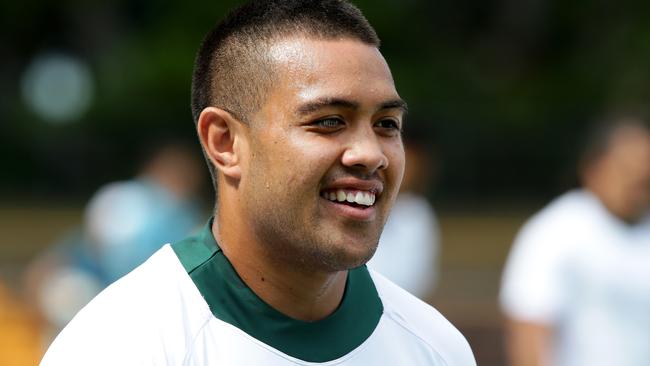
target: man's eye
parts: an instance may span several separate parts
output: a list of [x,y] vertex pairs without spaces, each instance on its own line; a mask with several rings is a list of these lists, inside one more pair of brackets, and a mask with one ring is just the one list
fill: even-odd
[[345,124],[344,123],[341,119],[337,118],[326,118],[314,122],[314,125],[325,128],[330,129],[335,129],[340,127]]
[[378,121],[375,125],[380,128],[385,129],[400,130],[400,127],[398,122],[392,119],[383,119]]

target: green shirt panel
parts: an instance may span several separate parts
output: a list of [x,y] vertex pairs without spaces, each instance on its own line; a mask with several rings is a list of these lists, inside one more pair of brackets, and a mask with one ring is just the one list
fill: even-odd
[[291,318],[276,310],[259,298],[241,279],[214,239],[211,230],[212,219],[198,235],[173,243],[172,248],[194,283],[208,304],[215,317],[236,327],[266,344],[288,355],[308,362],[326,362],[342,357],[361,345],[374,331],[383,312],[383,306],[366,266],[362,266],[349,271],[343,298],[337,310],[326,318],[312,323]]

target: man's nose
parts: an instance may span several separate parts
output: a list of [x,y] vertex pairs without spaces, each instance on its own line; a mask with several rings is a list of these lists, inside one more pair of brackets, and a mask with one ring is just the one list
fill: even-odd
[[352,136],[349,141],[346,149],[342,157],[342,164],[347,167],[355,168],[364,170],[368,173],[372,174],[378,170],[387,168],[389,164],[388,159],[382,148],[379,138],[371,128],[363,128]]

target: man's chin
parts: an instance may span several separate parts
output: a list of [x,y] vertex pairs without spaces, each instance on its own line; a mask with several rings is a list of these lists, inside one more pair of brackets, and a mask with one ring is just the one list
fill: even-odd
[[361,266],[367,263],[373,256],[377,248],[377,244],[370,244],[372,243],[362,244],[356,241],[355,245],[343,244],[337,246],[325,256],[322,257],[323,261],[321,262],[331,271],[340,271],[353,269]]

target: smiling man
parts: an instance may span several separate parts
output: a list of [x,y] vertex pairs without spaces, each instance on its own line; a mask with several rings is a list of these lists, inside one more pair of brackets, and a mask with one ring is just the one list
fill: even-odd
[[164,247],[141,266],[102,293],[73,319],[47,352],[42,365],[314,365],[476,365],[470,349],[462,335],[435,310],[364,266],[373,254],[402,179],[405,157],[400,133],[407,108],[395,89],[391,73],[378,48],[380,40],[358,9],[343,0],[298,1],[256,1],[234,10],[207,35],[198,53],[193,77],[192,108],[200,141],[214,179],[218,200],[213,217],[199,235]]

